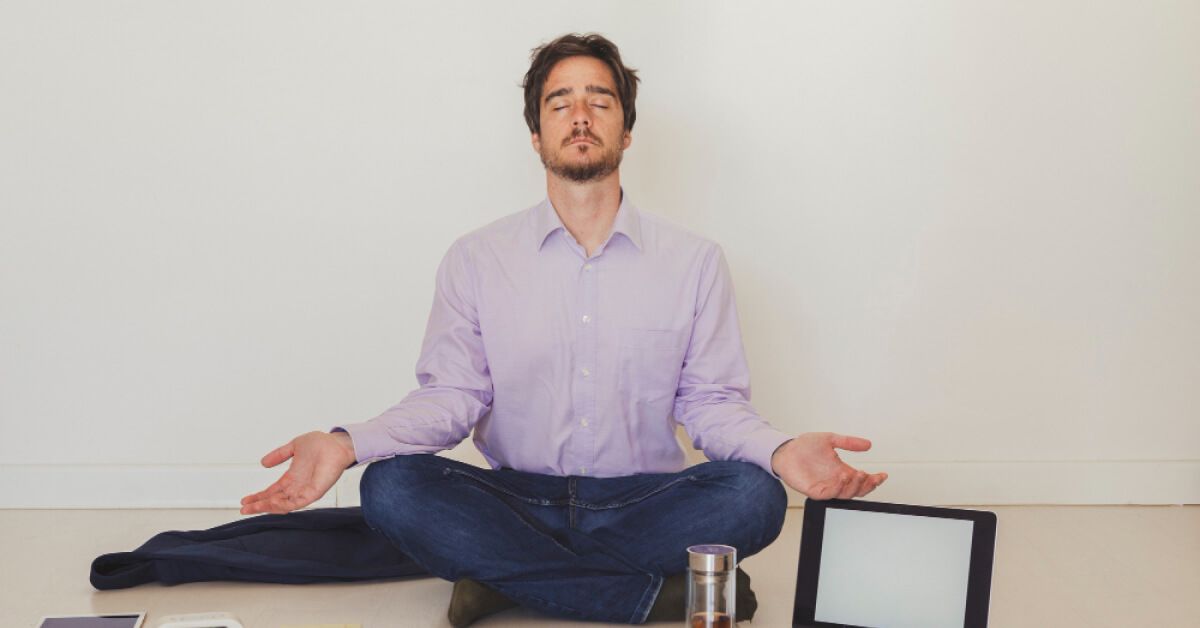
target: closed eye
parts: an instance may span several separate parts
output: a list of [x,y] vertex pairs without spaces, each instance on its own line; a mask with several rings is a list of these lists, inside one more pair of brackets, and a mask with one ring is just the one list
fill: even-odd
[[[555,111],[562,110],[568,107],[565,105],[560,105],[552,108]],[[606,109],[610,107],[608,105],[596,104],[592,105],[596,107]]]

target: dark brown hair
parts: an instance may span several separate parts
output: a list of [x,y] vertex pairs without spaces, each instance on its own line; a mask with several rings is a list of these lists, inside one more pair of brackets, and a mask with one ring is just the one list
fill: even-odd
[[523,83],[525,103],[524,116],[531,133],[540,133],[540,100],[547,77],[556,63],[566,58],[574,56],[587,56],[597,58],[610,67],[624,115],[624,130],[631,131],[636,118],[635,101],[639,79],[635,69],[626,67],[622,62],[616,45],[598,33],[578,34],[570,33],[531,50],[531,66],[525,76]]

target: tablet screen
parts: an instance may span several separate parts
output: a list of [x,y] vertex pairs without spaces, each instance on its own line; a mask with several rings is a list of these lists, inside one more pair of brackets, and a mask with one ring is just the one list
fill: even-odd
[[106,615],[67,617],[45,617],[39,628],[138,628],[141,624],[142,616],[137,614],[122,614],[118,615]]
[[832,508],[827,508],[825,516],[814,616],[815,621],[849,625],[927,628],[949,627],[963,628],[966,611],[974,522],[967,520]]

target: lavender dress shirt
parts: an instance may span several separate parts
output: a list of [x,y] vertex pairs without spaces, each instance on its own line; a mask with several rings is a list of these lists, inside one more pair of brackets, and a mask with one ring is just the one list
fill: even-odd
[[358,465],[401,454],[430,453],[454,447],[473,431],[475,444],[491,466],[549,475],[606,477],[679,471],[685,467],[685,454],[675,437],[675,423],[682,424],[696,447],[710,459],[753,462],[771,474],[771,454],[791,436],[771,427],[751,406],[749,372],[743,349],[730,274],[720,246],[633,206],[624,192],[609,238],[590,257],[565,228],[549,199],[464,235],[452,244],[438,268],[432,309],[416,371],[419,387],[373,420],[335,427],[350,433]]

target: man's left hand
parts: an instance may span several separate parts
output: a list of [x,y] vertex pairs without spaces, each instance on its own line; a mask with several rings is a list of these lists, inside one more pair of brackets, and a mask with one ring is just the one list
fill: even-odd
[[872,445],[868,439],[825,432],[802,434],[778,447],[771,457],[772,470],[789,486],[813,499],[822,500],[835,498],[846,499],[865,496],[887,479],[887,473],[867,474],[844,463],[834,450],[867,451]]

